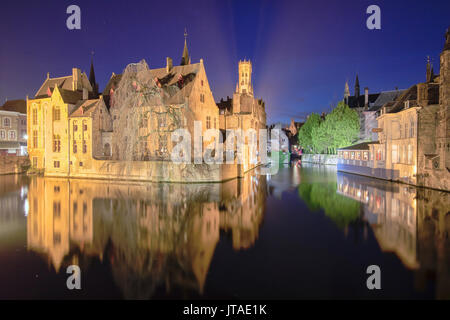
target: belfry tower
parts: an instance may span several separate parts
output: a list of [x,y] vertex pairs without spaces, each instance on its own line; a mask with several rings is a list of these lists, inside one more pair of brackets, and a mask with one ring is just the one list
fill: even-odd
[[252,66],[251,62],[244,59],[244,61],[239,61],[239,81],[237,85],[236,92],[236,93],[253,95],[252,78]]

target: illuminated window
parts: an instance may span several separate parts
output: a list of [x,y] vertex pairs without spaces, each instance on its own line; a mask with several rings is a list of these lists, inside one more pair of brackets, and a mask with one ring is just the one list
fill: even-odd
[[38,132],[37,130],[33,130],[33,148],[38,148]]
[[0,130],[0,139],[5,140],[6,138],[6,131],[4,130]]
[[351,159],[354,160],[355,158],[355,152],[351,152]]
[[32,117],[33,125],[37,125],[38,124],[37,115],[37,109],[35,108],[33,108],[32,113]]
[[356,159],[359,160],[361,159],[361,152],[356,152]]
[[413,162],[413,151],[412,146],[410,143],[408,146],[408,164],[412,164]]
[[55,121],[59,121],[61,118],[61,114],[59,106],[55,106],[53,109],[53,120]]
[[363,154],[363,160],[366,161],[368,160],[368,154],[369,154],[366,150]]
[[60,152],[61,150],[61,140],[59,135],[54,135],[53,138],[53,152]]
[[399,159],[398,158],[398,146],[396,145],[392,145],[392,150],[391,155],[392,159],[392,163],[398,163]]

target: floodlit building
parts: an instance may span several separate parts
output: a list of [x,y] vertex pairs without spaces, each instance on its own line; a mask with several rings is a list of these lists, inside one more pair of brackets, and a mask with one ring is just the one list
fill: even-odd
[[378,142],[365,143],[340,149],[338,166],[339,170],[355,173],[422,186],[445,190],[450,190],[450,119],[449,115],[450,99],[450,30],[447,30],[445,46],[441,54],[440,65],[440,75],[435,75],[429,60],[427,64],[426,82],[417,84],[406,90],[392,102],[387,103],[380,109],[380,115],[377,119],[378,127],[374,129],[378,134]]
[[[151,70],[145,61],[129,64],[121,75],[113,73],[103,93],[99,95],[92,61],[89,78],[77,68],[72,69],[72,76],[46,79],[34,98],[27,99],[28,129],[29,144],[28,149],[33,170],[43,171],[45,175],[129,179],[160,181],[221,181],[240,176],[246,171],[255,167],[259,163],[251,163],[247,145],[243,164],[222,164],[216,149],[220,139],[204,137],[207,132],[231,129],[265,129],[265,108],[263,100],[254,99],[251,78],[252,67],[250,61],[239,62],[239,81],[230,113],[220,115],[211,90],[203,61],[192,63],[185,38],[181,64],[175,67],[171,58],[166,58],[166,67]],[[171,161],[174,149],[181,142],[187,143],[189,147],[176,149],[182,160],[182,164]],[[207,166],[201,166],[207,151],[216,162]],[[179,140],[173,138],[181,129],[192,137],[181,136]],[[211,147],[214,140],[216,145]]]
[[8,155],[25,156],[27,153],[27,129],[26,102],[23,100],[11,100],[5,102],[4,106],[0,106],[0,155]]

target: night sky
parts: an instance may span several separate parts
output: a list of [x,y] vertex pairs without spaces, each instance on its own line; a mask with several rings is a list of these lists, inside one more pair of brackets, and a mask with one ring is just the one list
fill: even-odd
[[[361,90],[368,85],[370,92],[407,88],[413,84],[425,80],[425,65],[428,54],[433,60],[438,74],[439,56],[444,44],[444,32],[450,25],[450,0],[421,1],[403,0],[376,1],[354,0],[342,0],[286,1],[282,0],[196,1],[157,1],[113,0],[77,1],[31,1],[15,0],[0,3],[0,105],[7,98],[11,100],[34,96],[49,71],[51,77],[70,75],[72,67],[79,67],[88,74],[92,50],[97,81],[102,91],[112,73],[121,73],[127,64],[145,59],[151,68],[164,67],[166,55],[172,57],[177,65],[180,61],[184,42],[184,28],[188,33],[188,47],[193,63],[203,59],[216,102],[234,92],[237,79],[237,64],[240,59],[251,59],[253,66],[253,79],[255,95],[265,100],[269,124],[278,121],[288,122],[291,117],[300,120],[306,113],[328,111],[331,105],[342,99],[345,82],[348,78],[352,95],[355,75],[359,74]],[[75,3],[81,7],[81,30],[67,30],[66,25],[66,7]],[[374,3],[381,7],[381,30],[367,30],[366,25],[366,8]]]

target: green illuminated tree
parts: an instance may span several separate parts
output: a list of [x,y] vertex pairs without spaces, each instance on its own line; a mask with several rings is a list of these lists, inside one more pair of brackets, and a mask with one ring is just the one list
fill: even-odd
[[298,140],[299,144],[303,149],[304,151],[308,153],[312,153],[316,152],[316,151],[314,147],[312,135],[313,135],[313,131],[314,129],[319,127],[321,122],[321,118],[318,114],[314,113],[312,113],[308,118],[304,125],[300,128],[298,135]]
[[344,102],[340,102],[326,118],[323,124],[326,134],[322,134],[328,139],[328,153],[336,153],[336,149],[348,146],[354,143],[358,138],[360,130],[360,125],[358,113],[350,108]]

